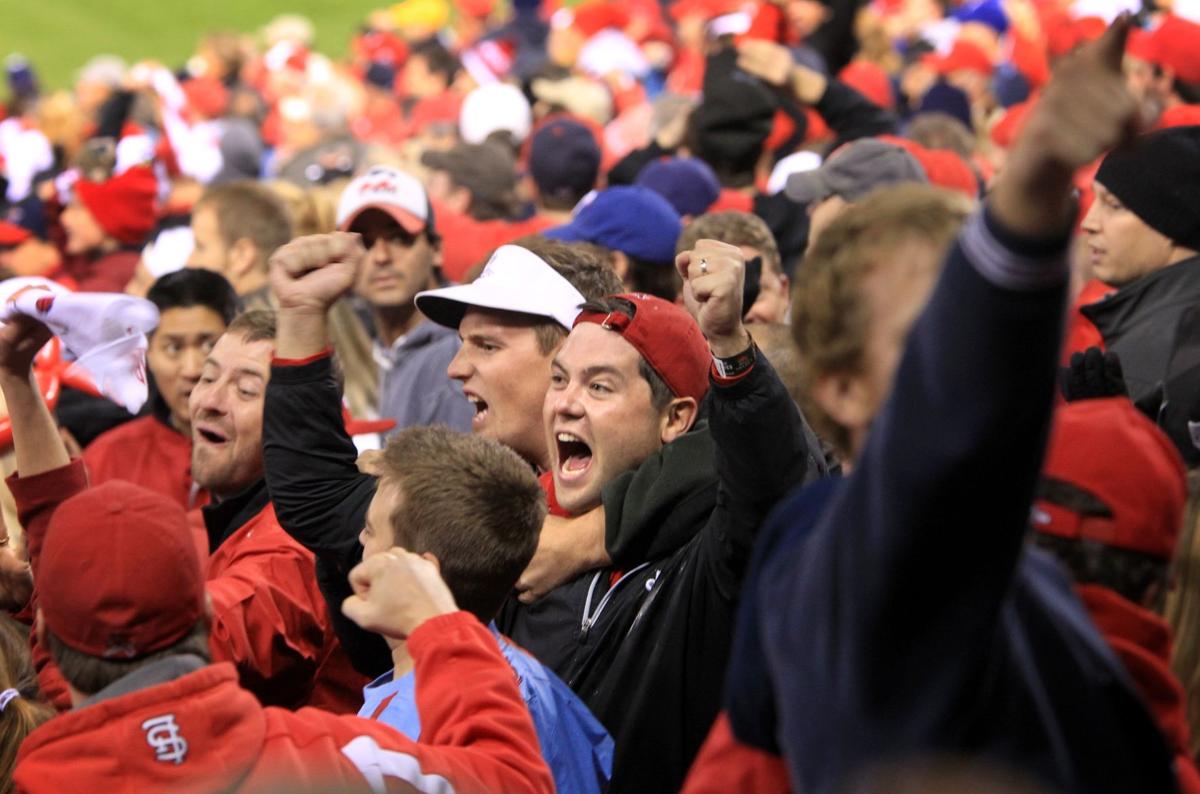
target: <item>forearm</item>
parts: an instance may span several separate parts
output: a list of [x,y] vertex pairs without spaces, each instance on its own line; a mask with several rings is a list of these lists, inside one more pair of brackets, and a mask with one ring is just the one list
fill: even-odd
[[339,389],[333,378],[331,359],[326,356],[295,366],[275,364],[268,386],[263,421],[263,441],[266,478],[280,524],[294,538],[317,555],[343,554],[358,547],[357,534],[364,522],[366,510],[374,493],[375,479],[360,472],[356,466],[357,450],[343,427]]
[[313,357],[330,347],[327,318],[326,313],[314,310],[282,309],[277,314],[277,335],[276,358],[288,360],[301,360]]
[[0,376],[0,388],[3,392],[12,426],[14,447],[16,452],[17,470],[22,477],[29,477],[66,466],[70,461],[65,445],[59,435],[57,426],[41,395],[31,370],[23,377],[7,374]]

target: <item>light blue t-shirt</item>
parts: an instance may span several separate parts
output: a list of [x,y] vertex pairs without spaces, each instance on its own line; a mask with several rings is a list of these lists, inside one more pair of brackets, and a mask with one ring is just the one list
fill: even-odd
[[[533,718],[543,757],[555,779],[557,790],[564,792],[603,792],[607,787],[611,774],[613,742],[605,729],[573,691],[552,672],[533,657],[501,635],[493,624],[488,624],[503,655],[517,675],[520,690]],[[364,687],[364,702],[358,716],[378,720],[394,728],[415,741],[420,737],[420,720],[415,699],[415,675],[409,673],[396,680],[390,671]]]

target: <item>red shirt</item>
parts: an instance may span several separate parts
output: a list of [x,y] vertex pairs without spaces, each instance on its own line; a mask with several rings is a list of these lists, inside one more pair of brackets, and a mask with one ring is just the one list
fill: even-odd
[[126,423],[104,433],[94,440],[83,452],[83,459],[87,468],[90,482],[95,485],[114,479],[129,481],[161,494],[177,502],[187,510],[207,504],[209,500],[207,492],[195,485],[191,475],[191,440],[154,416],[146,416]]

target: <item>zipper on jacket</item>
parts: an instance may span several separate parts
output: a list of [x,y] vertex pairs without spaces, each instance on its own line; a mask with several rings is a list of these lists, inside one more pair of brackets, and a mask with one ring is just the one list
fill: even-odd
[[605,575],[605,571],[597,571],[590,585],[585,603],[583,618],[581,622],[581,630],[580,639],[583,643],[587,640],[590,629],[598,620],[605,607],[609,601],[611,596],[624,581],[638,571],[649,566],[649,562],[638,565],[628,571],[620,577],[604,595],[597,606],[593,615],[591,608],[595,589],[601,576]]

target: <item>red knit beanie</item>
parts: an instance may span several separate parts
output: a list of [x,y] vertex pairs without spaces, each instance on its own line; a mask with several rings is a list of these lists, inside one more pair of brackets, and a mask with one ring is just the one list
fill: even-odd
[[157,181],[150,166],[135,166],[103,182],[92,182],[81,178],[74,186],[75,194],[108,235],[127,245],[142,245],[156,223],[155,203],[157,194]]

